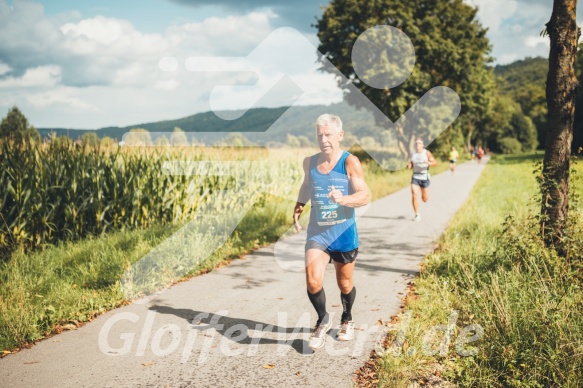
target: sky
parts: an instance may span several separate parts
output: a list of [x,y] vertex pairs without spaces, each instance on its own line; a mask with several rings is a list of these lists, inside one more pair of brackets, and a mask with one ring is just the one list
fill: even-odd
[[[318,44],[314,24],[328,0],[299,0],[292,2],[277,0],[86,0],[79,2],[60,0],[0,0],[0,118],[12,107],[17,105],[34,127],[92,129],[110,126],[124,126],[183,117],[210,110],[246,109],[257,106],[282,106],[288,104],[328,104],[341,101],[342,95],[332,75],[318,71],[315,50]],[[495,64],[506,64],[527,57],[548,56],[549,44],[540,34],[552,12],[552,0],[463,0],[478,9],[478,21],[487,28]],[[282,86],[283,77],[292,81]]]

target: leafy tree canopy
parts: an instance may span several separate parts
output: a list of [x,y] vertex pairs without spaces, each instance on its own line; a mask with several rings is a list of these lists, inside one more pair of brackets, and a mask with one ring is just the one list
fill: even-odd
[[19,140],[21,139],[30,138],[38,140],[39,138],[39,134],[35,128],[29,124],[28,120],[16,106],[14,106],[8,111],[7,115],[0,123],[0,138],[10,138]]
[[[337,77],[339,86],[345,90],[345,98],[348,103],[358,106],[360,100],[350,93],[351,84],[356,86],[371,102],[394,122],[419,100],[427,91],[436,86],[448,86],[457,92],[462,101],[462,117],[465,113],[468,120],[476,121],[486,112],[493,76],[488,68],[490,46],[485,30],[476,19],[476,9],[459,0],[413,0],[405,2],[386,0],[361,1],[357,0],[333,0],[324,11],[317,24],[323,70],[335,73],[339,70],[345,77]],[[352,49],[359,36],[368,29],[378,25],[386,25],[398,28],[411,39],[415,52],[415,65],[409,78],[399,86],[384,89],[372,87],[361,80],[354,68],[352,60]],[[381,74],[389,69],[373,69]],[[400,143],[411,142],[411,139],[401,139]],[[334,66],[329,66],[324,59],[328,60]],[[404,149],[410,144],[403,144]]]

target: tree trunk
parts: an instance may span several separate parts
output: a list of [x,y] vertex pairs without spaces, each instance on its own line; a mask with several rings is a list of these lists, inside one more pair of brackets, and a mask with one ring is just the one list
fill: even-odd
[[473,122],[468,122],[467,124],[468,132],[466,144],[467,149],[466,150],[467,153],[471,153],[473,151],[472,142],[472,137],[475,126]]
[[549,69],[547,78],[546,97],[548,108],[548,124],[546,138],[546,144],[541,185],[542,200],[541,219],[541,229],[546,245],[556,247],[561,254],[561,243],[567,225],[568,207],[570,156],[570,152],[573,135],[574,107],[577,82],[574,72],[574,63],[576,55],[579,32],[576,22],[576,0],[554,0],[551,19],[547,24],[547,31],[550,39]]
[[[411,150],[415,150],[415,142],[417,138],[417,136],[413,131],[410,136],[408,141],[409,159],[413,156],[412,155]],[[427,144],[424,145],[427,146]],[[415,152],[417,151],[412,151]]]
[[407,146],[407,139],[406,139],[402,125],[396,125],[395,127],[397,139],[399,150],[401,152],[403,159],[409,161],[411,156],[409,150]]

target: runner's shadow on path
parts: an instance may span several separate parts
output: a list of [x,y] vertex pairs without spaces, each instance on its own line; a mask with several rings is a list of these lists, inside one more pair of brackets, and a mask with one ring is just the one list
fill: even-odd
[[[291,346],[296,352],[306,355],[312,354],[314,351],[308,347],[308,341],[297,338],[292,341],[274,339],[270,338],[263,338],[264,333],[280,333],[301,335],[303,333],[310,333],[311,329],[306,327],[300,328],[287,328],[247,319],[231,317],[224,315],[187,309],[176,309],[170,306],[158,305],[153,305],[149,309],[161,314],[175,315],[188,321],[191,329],[202,331],[213,329],[224,337],[234,342],[245,345],[258,344],[284,345]],[[252,338],[248,330],[253,330],[255,333]],[[258,336],[257,332],[262,332]]]
[[252,255],[255,256],[266,256],[273,257],[274,255],[272,251],[259,251],[259,250],[251,253],[250,256]]
[[[418,256],[419,254],[423,255],[423,250],[420,251],[420,246],[419,244],[403,242],[389,243],[380,243],[376,242],[374,245],[368,244],[363,251],[369,254],[373,255],[383,253],[388,256],[397,254],[406,254],[410,253]],[[364,234],[360,239],[365,240],[369,237]]]
[[373,215],[363,215],[358,218],[367,219],[378,219],[397,220],[407,220],[407,217],[403,216],[393,217],[372,216]]
[[363,262],[357,262],[356,267],[364,270],[368,270],[372,272],[374,274],[379,271],[390,272],[405,274],[415,276],[419,275],[419,271],[401,269],[395,268],[377,266],[366,264],[361,263]]

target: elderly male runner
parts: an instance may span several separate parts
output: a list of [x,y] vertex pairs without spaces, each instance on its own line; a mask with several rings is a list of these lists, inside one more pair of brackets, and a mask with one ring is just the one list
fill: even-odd
[[326,309],[326,298],[323,286],[325,270],[328,263],[333,260],[335,266],[337,283],[340,290],[343,309],[340,329],[337,336],[338,340],[349,341],[354,337],[354,325],[351,313],[356,294],[356,290],[353,284],[353,274],[359,243],[355,219],[355,208],[368,204],[370,200],[370,192],[364,181],[362,166],[358,158],[346,151],[340,150],[340,142],[343,138],[342,122],[337,115],[323,114],[316,121],[317,138],[321,152],[305,159],[303,165],[305,175],[298,197],[293,216],[295,229],[299,231],[301,227],[298,221],[306,203],[311,199],[312,205],[305,249],[307,294],[318,315],[318,319],[314,330],[309,339],[309,345],[313,350],[322,347],[332,323]]

